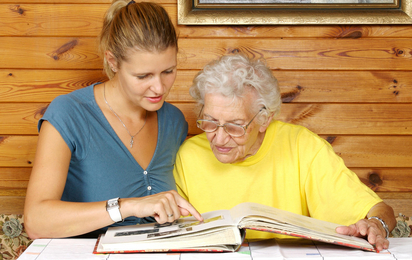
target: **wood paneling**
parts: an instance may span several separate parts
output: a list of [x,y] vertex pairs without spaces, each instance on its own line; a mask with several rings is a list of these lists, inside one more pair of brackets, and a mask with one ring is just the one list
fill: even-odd
[[0,127],[4,134],[37,134],[37,123],[44,113],[46,109],[48,104],[40,103],[4,103],[0,112]]
[[355,41],[352,39],[227,39],[218,41],[211,39],[192,40],[190,39],[182,39],[179,44],[182,51],[182,55],[186,62],[180,68],[195,68],[200,69],[212,59],[215,59],[224,54],[230,53],[241,52],[254,57],[265,57],[269,66],[273,69],[280,70],[382,70],[388,69],[393,70],[410,70],[412,54],[412,47],[410,39],[359,39]]
[[36,147],[37,143],[37,136],[0,136],[0,167],[27,167],[31,166],[34,160]]
[[397,216],[399,212],[407,216],[412,216],[412,193],[408,192],[390,192],[382,193],[384,192],[379,192],[378,194],[384,201],[385,202],[393,207],[396,216]]
[[17,196],[0,196],[0,202],[1,214],[23,214],[24,208],[24,203],[25,197]]
[[10,69],[17,68],[30,69],[28,68],[45,69],[93,69],[102,68],[102,60],[96,52],[97,46],[97,42],[95,38],[57,37],[4,37],[0,43],[0,55],[2,58],[2,63],[0,63],[0,68],[6,68]]
[[0,4],[0,18],[2,25],[0,31],[0,35],[15,36],[49,35],[60,36],[95,36],[100,32],[104,14],[110,4],[94,4],[90,9],[87,5],[81,4],[73,4],[69,5],[65,4],[26,4],[17,3],[13,4]]
[[[409,70],[412,58],[412,47],[410,39],[359,39],[355,41],[351,39],[227,39],[217,41],[213,39],[179,39],[179,69],[200,69],[210,61],[228,53],[240,52],[257,57],[265,57],[269,66],[275,70]],[[102,60],[96,52],[97,42],[94,37],[25,37],[23,41],[21,37],[4,37],[0,43],[0,55],[3,61],[0,65],[0,69],[26,69],[30,68],[47,69],[102,69]]]
[[[283,102],[288,103],[412,103],[412,73],[408,71],[299,71],[273,70],[274,74],[278,80],[279,85],[281,89]],[[56,70],[10,69],[0,69],[0,102],[51,102],[55,97],[89,85],[93,83],[107,80],[101,69],[95,70]],[[188,91],[193,79],[200,70],[179,70],[175,83],[167,99],[170,102],[194,102]]]
[[[20,2],[0,0],[0,36],[96,36],[100,33],[102,19],[111,1],[107,0],[79,0],[61,1],[39,0],[27,0]],[[292,26],[251,26],[187,26],[177,25],[177,13],[176,0],[158,0],[154,1],[163,4],[177,27],[180,38],[226,38],[230,37],[253,38],[345,38],[353,39],[364,38],[412,38],[412,28],[407,25],[339,25],[329,26],[315,25],[304,26],[300,25]],[[94,5],[88,7],[89,2]]]
[[347,135],[349,136],[321,136],[331,143],[336,153],[342,157],[348,167],[412,167],[412,154],[410,148],[412,144],[412,136],[353,136]]
[[51,102],[56,96],[66,94],[78,89],[82,88],[97,82],[101,82],[107,80],[102,70],[48,70],[26,69],[0,69],[0,102],[25,102],[29,103],[44,102]]
[[[200,133],[195,124],[194,103],[188,92],[193,78],[206,63],[226,53],[242,52],[255,57],[265,57],[279,82],[283,102],[280,120],[305,126],[331,143],[335,150],[364,183],[374,190],[397,212],[412,216],[412,130],[412,25],[351,25],[287,26],[283,25],[263,26],[176,26],[180,37],[179,44],[178,77],[167,100],[183,111],[189,124],[189,136]],[[55,97],[89,85],[107,80],[102,71],[102,61],[96,50],[97,40],[103,16],[112,0],[24,0],[18,3],[13,0],[0,0],[0,213],[22,213],[25,193],[34,158],[37,141],[37,122]],[[155,0],[166,8],[174,22],[178,21],[176,0]]]
[[[27,183],[28,183],[31,171],[31,167],[26,167],[28,168],[0,168],[0,187],[3,189],[3,188],[10,189],[23,189],[27,188]],[[0,194],[4,195],[4,191],[0,189]]]
[[[322,135],[320,136],[332,144],[336,153],[342,157],[348,167],[366,167],[370,168],[375,167],[412,167],[412,153],[410,148],[412,145],[412,136],[336,136]],[[31,166],[34,158],[37,140],[37,136],[24,136],[2,135],[0,139],[0,167],[26,167]]]
[[[278,119],[285,122],[302,125],[308,128],[317,134],[340,135],[346,135],[350,134],[359,135],[412,135],[412,105],[408,104],[283,104],[281,108],[281,114]],[[0,127],[2,130],[2,134],[16,134],[20,135],[25,134],[33,135],[37,134],[37,123],[46,110],[49,103],[3,103],[0,112]],[[173,104],[180,108],[185,115],[189,125],[189,135],[200,133],[196,126],[197,115],[194,110],[195,103],[176,103]]]
[[409,177],[412,175],[412,168],[349,168],[353,171],[359,176],[360,180],[373,190],[377,192],[383,192],[381,193],[390,192],[412,192],[412,178]]
[[408,135],[412,134],[412,105],[408,104],[316,104],[283,104],[281,108],[281,116],[278,118],[283,121],[305,126],[318,134],[346,135],[350,134],[357,135]]

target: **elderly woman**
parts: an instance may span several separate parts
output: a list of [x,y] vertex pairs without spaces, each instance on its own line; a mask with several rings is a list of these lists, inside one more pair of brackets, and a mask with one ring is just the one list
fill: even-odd
[[[229,209],[242,202],[256,202],[303,215],[343,225],[336,230],[340,233],[357,236],[367,236],[370,243],[375,244],[378,251],[388,247],[389,243],[386,238],[395,225],[393,209],[387,205],[370,189],[359,180],[356,174],[347,168],[341,158],[336,155],[329,143],[304,127],[274,120],[280,109],[281,102],[278,84],[270,69],[260,60],[251,60],[244,56],[238,54],[224,56],[206,66],[195,78],[190,93],[199,104],[200,110],[197,126],[205,132],[185,141],[178,153],[174,173],[179,193],[185,198],[201,213],[221,209]],[[276,235],[263,232],[248,231],[248,238],[268,238]]]

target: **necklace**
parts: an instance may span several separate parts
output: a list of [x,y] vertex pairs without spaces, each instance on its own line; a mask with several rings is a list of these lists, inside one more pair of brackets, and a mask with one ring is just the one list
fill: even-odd
[[122,124],[123,126],[126,130],[130,136],[131,137],[130,144],[130,148],[134,147],[133,146],[134,140],[133,140],[136,135],[140,133],[140,132],[144,127],[146,123],[147,119],[147,112],[146,110],[145,120],[143,125],[138,131],[135,135],[132,135],[121,119],[117,114],[112,108],[109,104],[106,99],[105,92],[105,82],[104,84],[104,100],[108,107],[111,111],[118,119]]

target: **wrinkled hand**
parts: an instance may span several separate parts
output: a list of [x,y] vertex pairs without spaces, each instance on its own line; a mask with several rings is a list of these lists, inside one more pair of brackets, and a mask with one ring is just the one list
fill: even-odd
[[133,202],[134,205],[130,209],[134,211],[129,215],[133,215],[140,218],[152,216],[160,224],[168,222],[172,222],[177,219],[183,216],[193,215],[197,220],[202,221],[203,219],[199,212],[187,201],[182,197],[174,190],[163,192],[156,194],[144,197],[134,199]]
[[359,237],[367,237],[368,242],[374,246],[378,252],[384,249],[388,249],[389,245],[389,240],[385,239],[386,235],[386,232],[379,221],[372,219],[371,220],[365,219],[361,219],[356,223],[349,226],[341,226],[336,228],[336,232],[341,234]]

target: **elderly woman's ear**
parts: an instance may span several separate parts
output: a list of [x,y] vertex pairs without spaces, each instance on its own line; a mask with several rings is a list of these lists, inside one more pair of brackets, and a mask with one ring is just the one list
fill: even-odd
[[266,116],[262,117],[263,121],[264,120],[259,129],[260,132],[265,132],[270,123],[272,122],[274,115],[275,114],[271,113]]

